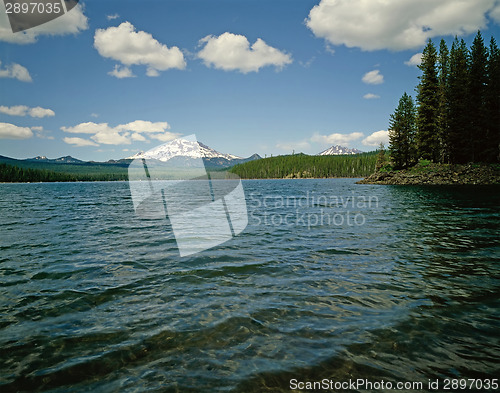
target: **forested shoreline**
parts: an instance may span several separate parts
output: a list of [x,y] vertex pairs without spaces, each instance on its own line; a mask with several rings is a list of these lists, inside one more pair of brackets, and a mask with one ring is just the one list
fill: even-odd
[[73,173],[59,172],[43,169],[24,168],[3,163],[0,163],[0,183],[29,182],[66,182],[89,181],[112,181],[127,180],[127,174],[107,173],[89,174],[81,173]]
[[239,164],[231,168],[230,172],[237,174],[240,178],[247,179],[262,179],[305,178],[356,177],[365,177],[372,173],[375,169],[375,165],[377,160],[377,156],[375,152],[350,155],[339,155],[311,156],[303,154],[299,154],[271,157]]

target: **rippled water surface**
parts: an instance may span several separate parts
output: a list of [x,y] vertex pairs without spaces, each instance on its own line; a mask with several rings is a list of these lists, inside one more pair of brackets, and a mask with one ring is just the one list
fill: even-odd
[[191,257],[180,258],[168,220],[146,220],[135,217],[128,183],[0,184],[0,391],[105,392],[179,391],[184,392],[241,392],[290,391],[289,379],[306,380],[365,378],[372,381],[424,381],[449,378],[498,378],[500,358],[500,212],[498,187],[415,187],[355,185],[355,179],[244,181],[250,223],[240,235],[221,245]]

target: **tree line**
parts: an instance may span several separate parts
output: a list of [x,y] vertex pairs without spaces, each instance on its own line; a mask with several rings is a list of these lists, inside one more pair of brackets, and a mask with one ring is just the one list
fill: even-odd
[[463,39],[455,38],[449,50],[446,43],[442,38],[438,50],[430,39],[423,52],[419,68],[422,72],[419,83],[416,88],[416,102],[405,92],[401,98],[395,111],[390,117],[389,126],[389,149],[394,169],[410,167],[421,159],[429,160],[438,163],[464,164],[470,162],[494,163],[500,161],[500,52],[494,37],[490,39],[489,48],[485,44],[479,30],[469,50]]
[[127,175],[125,174],[110,173],[90,174],[74,174],[61,172],[57,172],[43,169],[24,168],[3,163],[0,163],[0,182],[63,182],[86,181],[106,181],[127,180]]
[[375,152],[351,155],[311,156],[303,154],[299,154],[271,157],[235,165],[229,171],[236,174],[241,178],[248,179],[291,178],[320,178],[343,177],[364,177],[370,175],[375,169],[375,165],[377,160],[377,156]]

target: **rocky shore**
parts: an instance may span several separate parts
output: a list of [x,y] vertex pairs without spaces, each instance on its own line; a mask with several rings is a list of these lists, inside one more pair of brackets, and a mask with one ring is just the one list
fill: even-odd
[[425,165],[419,164],[409,169],[401,170],[384,170],[376,172],[364,179],[356,183],[360,184],[402,185],[483,185],[500,184],[500,165],[496,164],[492,165],[474,164],[461,165],[439,164],[429,163]]

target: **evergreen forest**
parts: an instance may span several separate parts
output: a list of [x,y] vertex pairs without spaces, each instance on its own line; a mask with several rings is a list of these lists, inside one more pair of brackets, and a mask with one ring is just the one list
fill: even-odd
[[106,181],[127,180],[127,175],[119,173],[73,173],[59,172],[43,169],[25,168],[4,163],[0,163],[0,182],[62,182],[85,181]]
[[364,177],[369,175],[374,172],[378,154],[374,152],[349,155],[339,155],[311,156],[303,154],[299,154],[271,157],[252,161],[236,165],[230,169],[230,172],[237,174],[240,178],[249,179],[290,178],[319,178],[342,177]]
[[500,52],[494,37],[490,38],[489,47],[485,43],[479,30],[469,49],[464,40],[455,37],[450,49],[442,39],[438,49],[430,39],[423,52],[419,67],[422,72],[416,90],[416,102],[405,92],[400,99],[394,113],[390,116],[389,129],[389,149],[392,167],[397,170],[413,166],[420,160],[427,160],[435,163],[450,164],[464,164],[472,162],[497,163],[500,159]]

